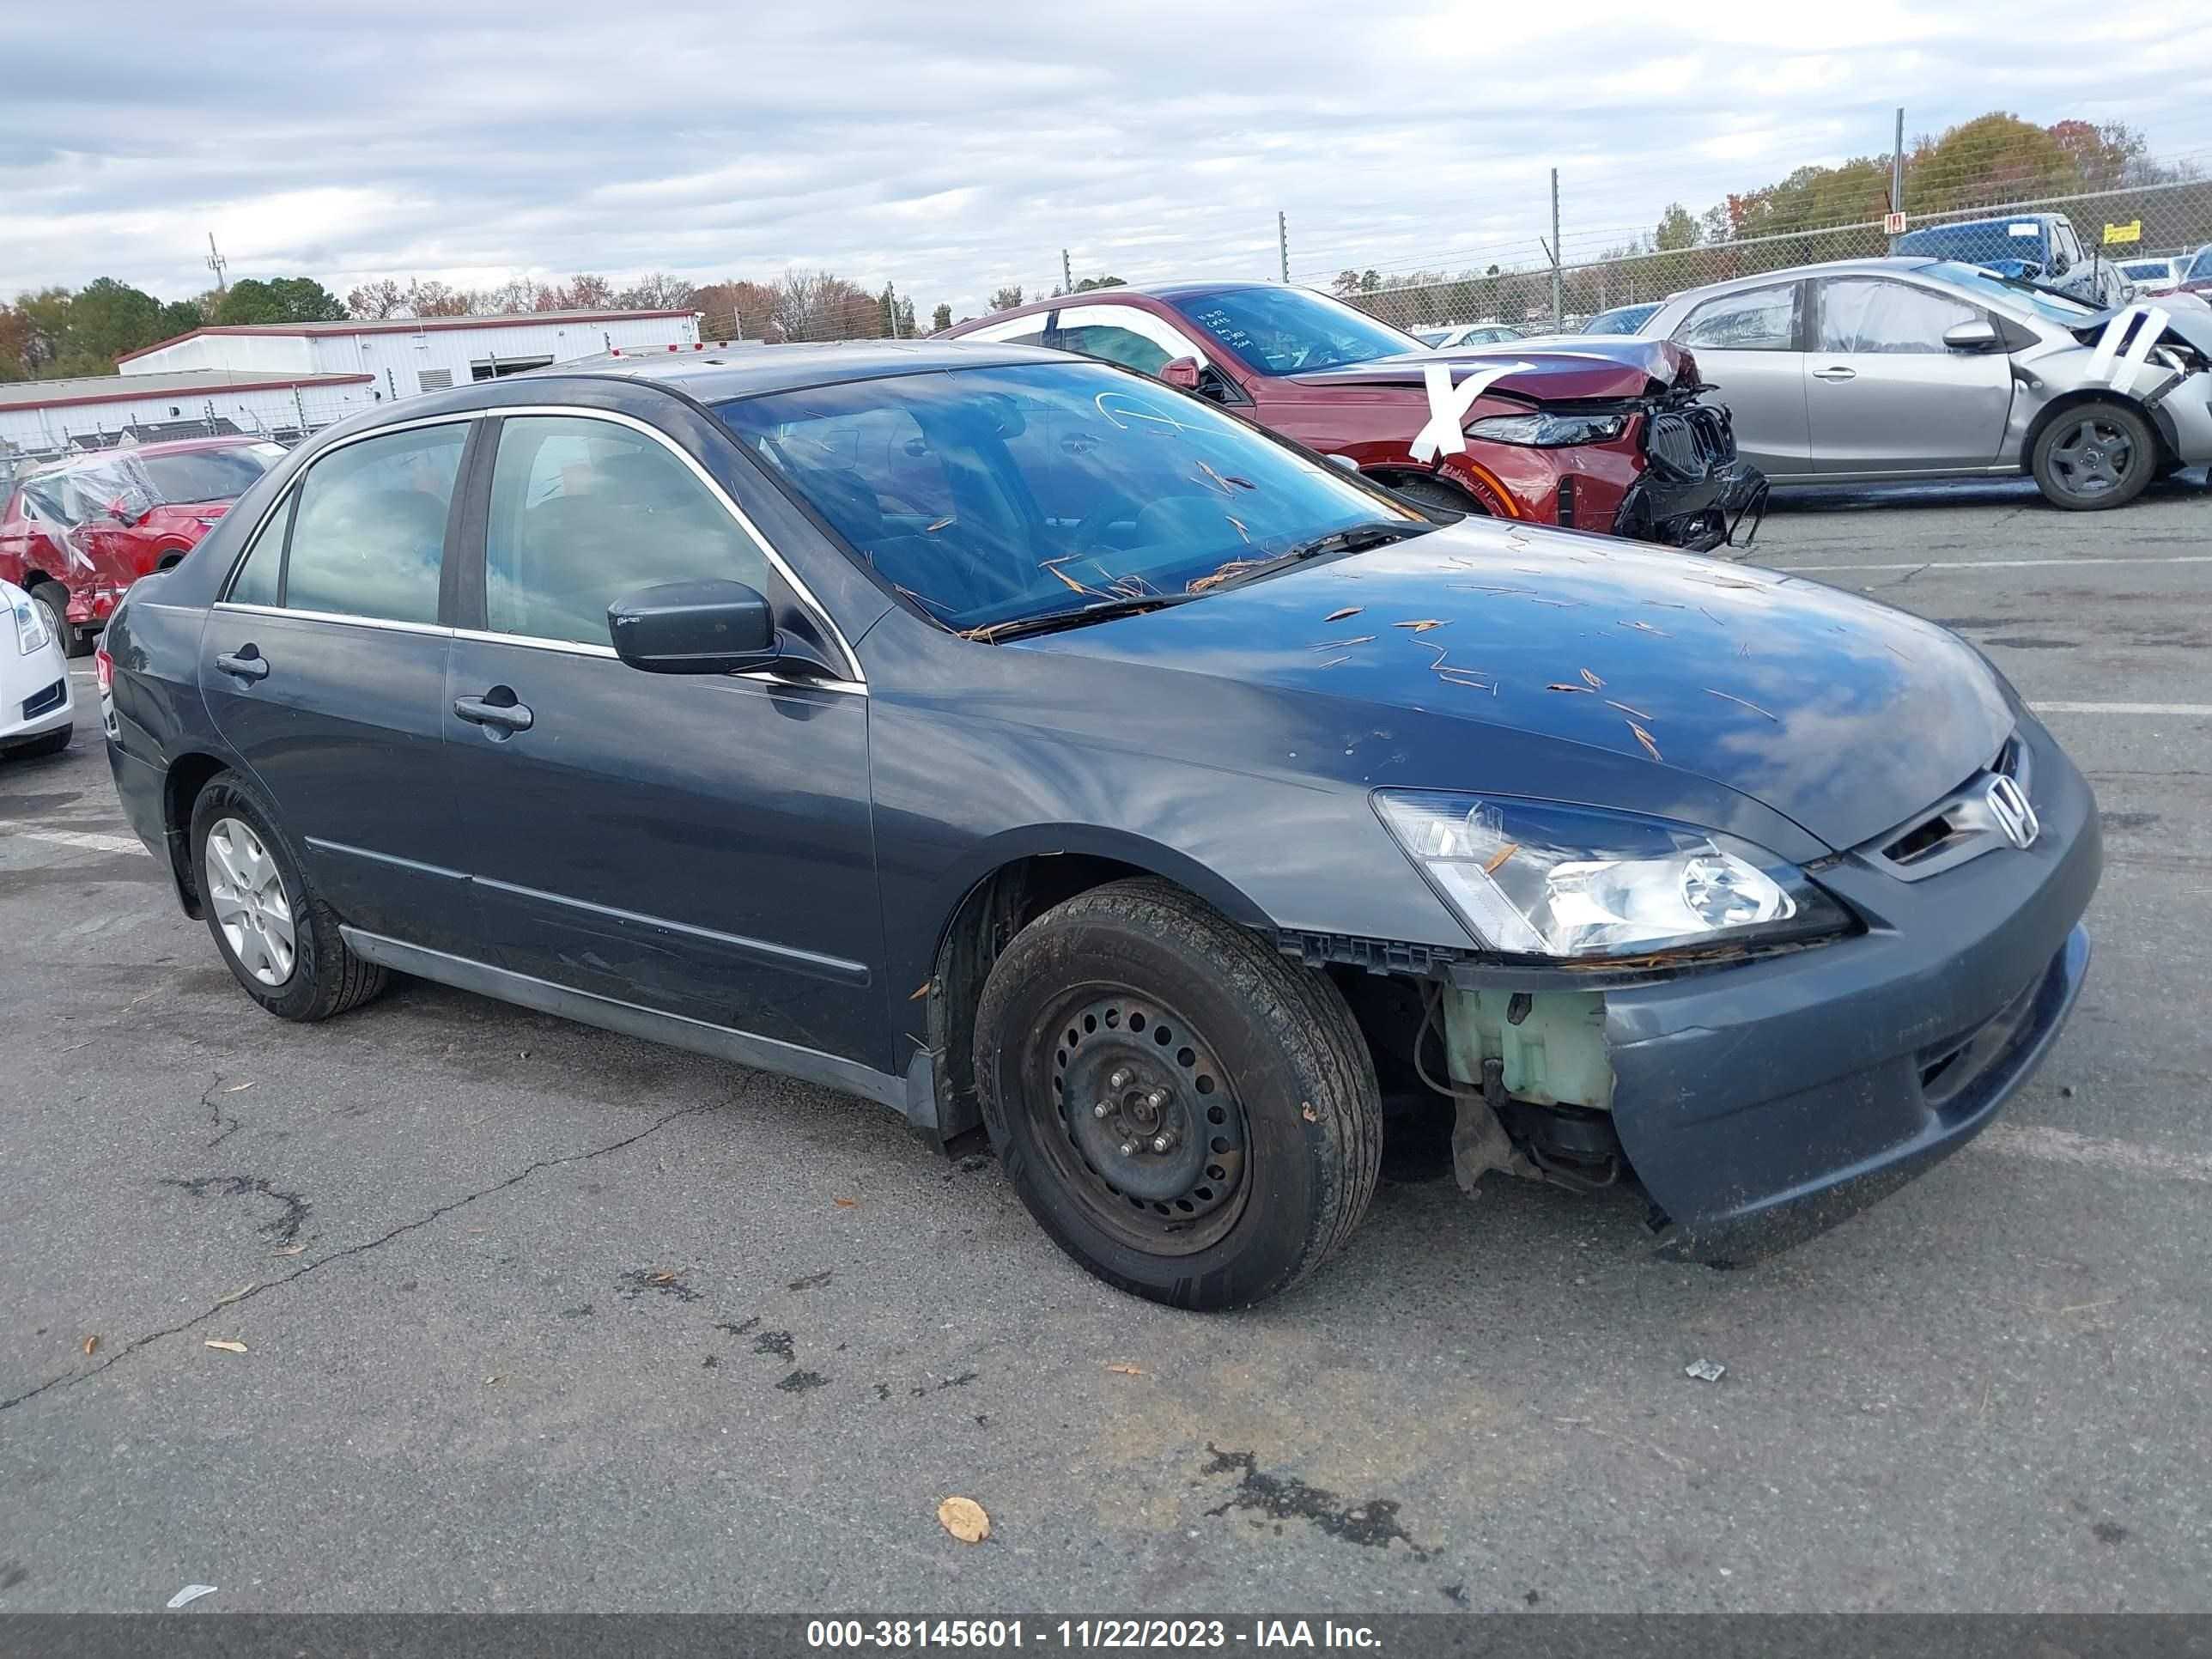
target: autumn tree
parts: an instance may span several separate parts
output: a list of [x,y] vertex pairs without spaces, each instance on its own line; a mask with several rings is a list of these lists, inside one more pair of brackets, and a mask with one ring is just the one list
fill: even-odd
[[247,278],[229,285],[218,307],[215,321],[224,325],[292,323],[343,320],[347,315],[346,307],[316,280],[302,277],[287,277],[265,280]]
[[701,309],[692,283],[667,272],[654,272],[641,277],[612,295],[609,303],[623,309]]
[[356,319],[389,319],[405,312],[408,305],[408,293],[393,279],[386,277],[353,288],[345,297],[348,312]]

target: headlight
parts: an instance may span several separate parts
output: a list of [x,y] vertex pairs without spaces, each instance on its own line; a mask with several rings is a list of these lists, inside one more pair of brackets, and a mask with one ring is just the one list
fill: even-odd
[[20,654],[29,655],[45,647],[52,636],[46,623],[44,606],[27,599],[13,604],[12,611]]
[[1847,913],[1793,866],[1733,837],[1656,818],[1440,792],[1379,791],[1374,799],[1385,824],[1443,898],[1482,943],[1502,954],[1560,958],[1602,958],[1720,945],[1759,945],[1838,933],[1850,926]]
[[1466,428],[1468,435],[1505,443],[1534,447],[1567,447],[1607,441],[1620,436],[1626,429],[1628,417],[1620,415],[1583,415],[1535,412],[1528,414],[1490,416],[1473,422]]

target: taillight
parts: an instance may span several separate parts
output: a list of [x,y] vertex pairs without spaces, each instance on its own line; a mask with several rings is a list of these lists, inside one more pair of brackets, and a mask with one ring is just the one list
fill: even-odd
[[104,696],[112,694],[113,665],[112,658],[103,644],[95,650],[94,659],[96,683],[100,694]]

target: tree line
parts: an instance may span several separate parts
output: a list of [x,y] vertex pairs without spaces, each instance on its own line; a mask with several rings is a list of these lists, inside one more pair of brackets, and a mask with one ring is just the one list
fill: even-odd
[[[1903,201],[1914,219],[2058,198],[2118,192],[2074,218],[2086,244],[2099,240],[2105,221],[2143,220],[2143,247],[2194,246],[2212,239],[2212,190],[2177,191],[2165,187],[2196,179],[2192,165],[2165,166],[2152,158],[2142,134],[2124,123],[2066,119],[2042,127],[2006,112],[1995,112],[1916,141],[1903,156]],[[1562,275],[1563,308],[1577,315],[1740,275],[1883,251],[1865,232],[1889,210],[1893,156],[1878,155],[1797,169],[1774,184],[1728,195],[1700,213],[1670,202],[1651,232],[1566,266]],[[1510,269],[1428,270],[1382,275],[1372,270],[1342,270],[1331,284],[1338,294],[1407,328],[1494,317],[1511,321],[1551,310],[1549,264],[1521,263]]]

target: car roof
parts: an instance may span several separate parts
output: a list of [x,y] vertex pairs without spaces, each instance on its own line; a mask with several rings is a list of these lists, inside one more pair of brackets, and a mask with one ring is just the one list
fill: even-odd
[[93,466],[125,456],[157,457],[269,443],[270,440],[251,433],[160,441],[131,445],[119,445],[65,457],[46,463],[23,477],[44,477]]
[[1817,276],[1856,274],[1890,274],[1921,270],[1946,261],[1929,256],[1882,256],[1844,259],[1787,267],[1749,274],[1678,291],[1662,303],[1669,307],[1680,301],[1747,288],[1767,285]]

